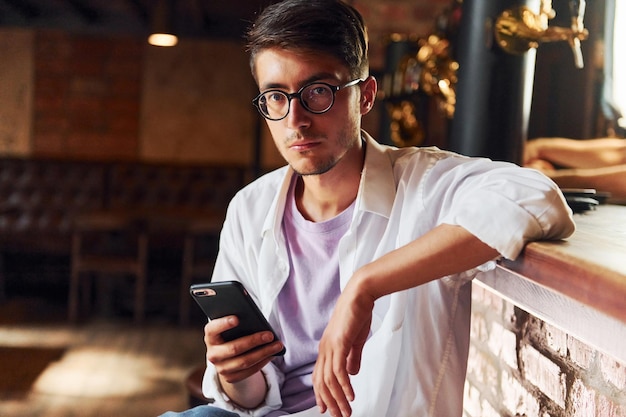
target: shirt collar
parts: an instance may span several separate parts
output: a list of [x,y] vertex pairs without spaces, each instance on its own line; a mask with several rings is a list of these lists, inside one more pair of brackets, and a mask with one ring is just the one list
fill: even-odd
[[[385,147],[372,138],[368,133],[362,131],[366,155],[356,202],[355,210],[370,212],[389,219],[396,193],[396,188],[393,173],[393,168]],[[263,228],[263,234],[271,230],[280,230],[283,215],[291,179],[295,173],[291,168],[287,166],[280,189],[265,220]]]
[[388,155],[387,148],[376,141],[368,134],[363,131],[363,137],[365,142],[366,152],[365,160],[359,192],[357,196],[357,210],[367,211],[373,213],[389,218],[395,198],[396,190],[392,164]]

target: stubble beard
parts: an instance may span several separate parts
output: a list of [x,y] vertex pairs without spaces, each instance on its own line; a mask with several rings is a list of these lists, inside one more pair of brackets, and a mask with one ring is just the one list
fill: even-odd
[[[303,176],[308,176],[321,175],[328,172],[333,169],[352,147],[353,145],[351,137],[349,134],[348,129],[346,129],[339,133],[339,139],[338,143],[340,148],[345,151],[340,154],[335,153],[330,155],[325,159],[317,161],[313,161],[313,166],[306,170],[297,168],[294,164],[290,163],[289,164],[296,174]],[[316,136],[320,138],[327,139],[327,137],[321,134]],[[285,142],[290,143],[292,137]],[[306,151],[301,154],[306,157]]]
[[331,158],[315,163],[313,167],[307,170],[302,170],[298,169],[292,165],[291,166],[295,173],[301,176],[308,176],[321,175],[331,170],[339,162],[340,158]]

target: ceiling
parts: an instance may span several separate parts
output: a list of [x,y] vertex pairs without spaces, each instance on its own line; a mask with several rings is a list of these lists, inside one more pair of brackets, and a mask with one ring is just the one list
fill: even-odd
[[169,8],[167,15],[172,19],[174,29],[180,37],[223,38],[241,38],[258,11],[276,0],[0,0],[0,26],[62,29],[72,32],[84,32],[93,34],[147,36],[158,14],[159,7]]

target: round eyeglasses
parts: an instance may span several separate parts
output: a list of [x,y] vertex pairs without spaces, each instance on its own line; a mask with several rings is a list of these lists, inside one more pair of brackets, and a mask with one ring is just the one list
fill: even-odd
[[336,93],[340,90],[358,84],[364,80],[356,79],[345,84],[337,86],[322,82],[315,82],[305,85],[296,92],[291,94],[277,89],[268,90],[261,93],[252,101],[254,105],[262,116],[269,120],[275,121],[283,119],[288,115],[290,108],[291,100],[297,98],[305,109],[310,112],[316,114],[321,114],[330,110],[334,103]]

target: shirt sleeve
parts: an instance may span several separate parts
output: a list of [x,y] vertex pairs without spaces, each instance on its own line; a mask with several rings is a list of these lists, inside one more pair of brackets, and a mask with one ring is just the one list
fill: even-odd
[[279,409],[282,405],[282,401],[280,391],[280,387],[282,384],[282,378],[281,374],[272,363],[265,366],[262,371],[269,389],[264,402],[257,409],[244,409],[234,404],[221,388],[215,368],[210,362],[207,362],[207,368],[205,372],[202,385],[203,395],[214,400],[212,405],[222,409],[234,412],[242,416],[246,416],[257,417],[264,416],[270,412]]
[[547,177],[538,171],[520,167],[512,163],[496,162],[482,158],[450,157],[437,161],[428,173],[423,192],[424,205],[439,205],[439,223],[459,225],[499,252],[504,258],[515,259],[527,243],[535,240],[560,239],[570,236],[575,228],[571,211],[557,185]]
[[[220,247],[213,274],[212,281],[237,280],[243,283],[248,290],[255,291],[258,284],[254,279],[254,257],[250,256],[246,259],[240,255],[244,250],[244,232],[240,219],[246,212],[241,199],[233,199],[229,208],[223,228],[220,235]],[[218,379],[216,370],[212,363],[207,361],[207,365],[202,384],[202,390],[205,397],[214,399],[214,406],[237,413],[242,416],[264,416],[271,411],[279,409],[282,405],[280,390],[284,377],[280,371],[271,362],[262,369],[268,388],[268,392],[264,402],[257,409],[243,409],[234,404],[222,389]]]

